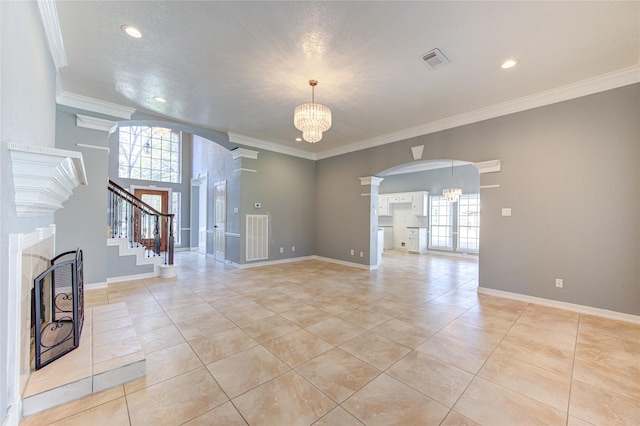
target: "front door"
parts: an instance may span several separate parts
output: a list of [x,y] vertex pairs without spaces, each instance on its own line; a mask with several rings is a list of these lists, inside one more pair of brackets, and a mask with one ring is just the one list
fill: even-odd
[[225,250],[226,214],[226,181],[222,181],[214,183],[215,189],[214,198],[215,196],[215,212],[214,243],[214,251],[215,259],[221,261],[225,262]]
[[[164,213],[168,213],[169,197],[169,190],[138,189],[140,188],[134,190],[134,195],[138,198],[158,211]],[[143,243],[147,246],[153,246],[154,233],[155,229],[152,229],[151,224],[143,224],[141,229],[142,233]],[[167,227],[163,225],[162,220],[160,223],[161,229],[160,238],[160,251],[166,251],[167,247]]]

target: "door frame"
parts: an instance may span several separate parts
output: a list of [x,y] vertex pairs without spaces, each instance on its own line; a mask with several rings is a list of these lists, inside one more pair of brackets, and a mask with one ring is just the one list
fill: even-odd
[[[214,183],[214,201],[215,205],[214,212],[214,239],[213,237],[214,244],[213,251],[215,260],[224,262],[226,259],[226,218],[227,180],[222,180]],[[224,185],[224,192],[221,201],[219,198],[218,188]],[[222,218],[219,217],[221,214]]]
[[[171,208],[172,192],[172,188],[168,187],[160,187],[153,185],[135,185],[131,184],[129,189],[132,194],[137,197],[135,194],[135,190],[166,192],[167,194],[167,212],[170,212]],[[161,251],[166,251],[166,247],[168,240],[167,230],[163,227],[161,231]]]
[[[207,223],[208,208],[207,204],[208,194],[208,173],[198,174],[198,177],[191,179],[191,185],[192,189],[191,194],[191,216],[192,220],[191,232],[196,234],[198,245],[192,247],[192,250],[205,255],[207,254]],[[195,199],[198,199],[198,210],[194,209]],[[204,228],[204,240],[203,242],[201,230]],[[204,227],[201,222],[204,217]],[[197,222],[197,228],[193,222],[193,221]],[[204,203],[200,202],[204,197]],[[197,197],[195,196],[197,191]]]

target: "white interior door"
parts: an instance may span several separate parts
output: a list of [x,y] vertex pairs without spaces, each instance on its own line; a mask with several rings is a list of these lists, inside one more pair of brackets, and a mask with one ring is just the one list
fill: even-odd
[[214,251],[215,259],[224,262],[225,258],[225,250],[226,214],[226,181],[215,182],[214,199],[215,197],[215,212],[214,243]]
[[201,185],[199,187],[199,212],[198,235],[198,252],[202,254],[206,254],[206,246],[207,234],[206,230],[207,222],[207,185],[206,181]]

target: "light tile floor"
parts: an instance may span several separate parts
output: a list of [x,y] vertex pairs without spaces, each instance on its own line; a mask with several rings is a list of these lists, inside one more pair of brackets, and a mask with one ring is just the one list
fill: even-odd
[[106,290],[86,292],[89,306],[125,301],[132,315],[133,325],[147,359],[148,376],[24,419],[21,424],[100,425],[370,425],[528,425],[640,425],[640,326],[476,293],[478,267],[475,260],[387,251],[381,269],[369,271],[318,261],[308,261],[239,270],[193,253],[177,253],[178,279],[151,279],[113,284]]

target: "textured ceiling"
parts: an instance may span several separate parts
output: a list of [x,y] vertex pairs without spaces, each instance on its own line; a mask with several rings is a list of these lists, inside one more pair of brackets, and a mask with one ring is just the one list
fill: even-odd
[[[315,153],[319,153],[506,102],[637,65],[640,53],[640,2],[340,2],[86,1],[56,1],[68,66],[59,70],[63,91],[119,104],[211,129],[233,133]],[[316,101],[328,105],[333,111],[333,126],[319,143],[294,142],[301,133],[293,127],[293,110],[297,104],[310,101],[309,79],[317,79]],[[420,61],[420,55],[439,47],[452,63],[431,71]],[[135,25],[144,33],[141,39],[131,39],[120,30],[123,24]],[[509,57],[519,58],[519,66],[507,71],[499,69],[500,62]],[[164,105],[152,100],[157,95],[169,100]]]

